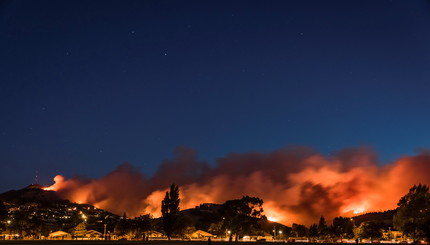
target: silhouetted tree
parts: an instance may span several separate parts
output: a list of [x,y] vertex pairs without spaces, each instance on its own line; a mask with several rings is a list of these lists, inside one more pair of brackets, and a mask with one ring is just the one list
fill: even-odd
[[7,217],[8,212],[7,208],[1,200],[0,203],[0,221],[4,221]]
[[416,242],[420,239],[424,238],[429,240],[430,228],[430,195],[428,186],[419,184],[419,186],[415,185],[410,189],[408,193],[399,200],[397,213],[395,214],[393,219],[395,228],[401,231],[405,234],[409,236]]
[[223,228],[230,231],[230,235],[229,240],[231,241],[234,234],[236,242],[242,234],[254,234],[261,230],[260,221],[262,219],[266,219],[263,213],[263,200],[257,197],[244,196],[240,199],[230,200],[226,201],[222,206],[220,210],[221,216],[223,219]]
[[7,207],[6,207],[2,201],[0,201],[0,232],[6,230],[6,225],[5,225],[8,213]]
[[170,187],[170,191],[171,192],[167,191],[165,197],[162,201],[161,210],[164,230],[168,238],[168,240],[170,240],[172,235],[177,227],[179,219],[180,219],[180,212],[179,205],[180,201],[179,194],[179,189],[177,185],[173,184]]
[[225,229],[223,227],[223,221],[221,220],[219,221],[218,221],[211,223],[208,229],[208,232],[215,235],[220,236],[226,235],[225,234]]
[[180,219],[179,223],[177,227],[177,234],[182,238],[191,239],[191,235],[197,230],[191,217],[187,216],[181,216]]
[[191,234],[195,231],[197,230],[193,220],[190,216],[180,216],[178,224],[176,230],[176,234],[183,238],[191,238]]
[[308,230],[304,225],[298,224],[293,223],[292,225],[292,229],[293,235],[294,233],[297,238],[307,238],[308,234]]
[[380,222],[374,221],[370,221],[368,222],[361,222],[360,226],[355,229],[355,234],[358,238],[363,239],[369,239],[373,240],[377,239],[378,240],[382,238],[383,232],[382,233],[383,224]]
[[74,211],[71,216],[71,217],[68,221],[68,226],[69,228],[73,228],[75,227],[82,222],[82,216],[78,211]]
[[343,217],[342,216],[334,218],[332,226],[334,234],[338,239],[339,237],[342,243],[343,238],[352,238],[354,235],[353,229],[354,227],[352,220],[349,218]]
[[131,223],[131,227],[130,228],[131,232],[135,238],[140,239],[145,239],[146,237],[146,233],[154,229],[153,219],[152,219],[151,215],[147,214],[148,215],[143,215],[135,218]]
[[128,220],[125,212],[122,217],[120,219],[115,225],[114,230],[114,234],[118,236],[119,237],[123,237],[129,233],[130,231],[130,227],[129,218]]
[[311,240],[312,241],[316,241],[319,235],[318,229],[318,225],[316,224],[312,224],[309,228],[309,230],[308,235]]
[[82,223],[79,224],[75,227],[74,228],[72,234],[73,232],[73,235],[76,239],[81,238],[82,238],[86,235],[87,231],[86,228],[86,224],[82,222]]
[[328,227],[326,223],[325,218],[322,216],[321,215],[318,225],[318,237],[321,239],[327,239],[328,233],[329,232]]

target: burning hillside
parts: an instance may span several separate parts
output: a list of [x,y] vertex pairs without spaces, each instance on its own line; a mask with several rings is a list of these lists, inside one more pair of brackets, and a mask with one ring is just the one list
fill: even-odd
[[247,195],[260,197],[265,201],[264,208],[269,219],[287,224],[294,222],[308,224],[315,222],[322,215],[329,219],[339,215],[350,216],[363,212],[380,211],[395,208],[399,198],[405,194],[412,185],[417,183],[430,184],[430,153],[424,153],[414,156],[403,157],[388,165],[378,166],[374,152],[366,148],[345,149],[330,157],[326,157],[306,148],[287,148],[268,153],[231,154],[217,160],[217,164],[213,167],[202,161],[197,160],[195,151],[187,148],[178,148],[176,159],[164,161],[156,173],[149,178],[129,164],[120,165],[116,170],[99,179],[85,179],[78,177],[66,179],[59,175],[55,177],[55,183],[47,189],[56,191],[63,197],[75,202],[91,204],[118,214],[126,212],[130,216],[150,213],[157,217],[160,213],[160,204],[169,185],[174,182],[180,186],[182,209],[194,207],[202,203],[219,203]]

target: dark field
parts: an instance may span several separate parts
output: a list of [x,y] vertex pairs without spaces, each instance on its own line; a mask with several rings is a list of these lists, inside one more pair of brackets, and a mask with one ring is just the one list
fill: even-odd
[[[7,241],[2,240],[4,241],[0,241],[0,245],[6,244],[17,245],[40,245],[44,244],[51,245],[208,245],[207,241],[151,241],[88,241],[83,241],[69,240],[65,241],[43,240],[33,241],[29,240]],[[212,240],[211,245],[232,245],[236,244],[241,245],[285,245],[286,243],[282,242],[213,242]],[[290,245],[326,245],[339,244],[341,243],[288,243]],[[384,243],[384,245],[391,245],[388,243]],[[349,243],[342,243],[346,245]]]
[[[44,244],[49,245],[208,245],[208,241],[93,241],[71,240],[11,240],[4,240],[0,241],[0,245],[6,244],[17,245],[23,244],[24,245],[40,245]],[[241,245],[276,245],[285,245],[285,243],[279,242],[225,242],[216,242],[212,241],[210,245],[231,245],[237,243]]]
[[[0,245],[6,244],[17,245],[40,245],[44,244],[49,245],[208,245],[208,241],[145,241],[95,241],[63,240],[65,241],[57,240],[4,240],[0,241]],[[273,245],[277,244],[279,245],[283,245],[286,243],[276,242],[223,242],[213,242],[212,240],[211,245],[230,245],[235,243],[239,243],[241,245],[262,245],[269,244]]]

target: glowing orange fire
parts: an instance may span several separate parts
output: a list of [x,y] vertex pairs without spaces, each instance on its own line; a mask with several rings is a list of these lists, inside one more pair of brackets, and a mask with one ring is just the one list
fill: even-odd
[[63,181],[64,183],[64,177],[62,175],[59,175],[55,176],[53,180],[54,180],[55,183],[52,185],[48,187],[42,189],[46,190],[49,190],[56,191],[60,189],[62,185]]
[[425,153],[412,157],[404,157],[389,165],[379,166],[373,153],[367,149],[358,149],[347,149],[330,158],[321,155],[305,149],[283,149],[270,153],[233,154],[219,160],[215,168],[196,159],[195,152],[189,149],[181,149],[176,159],[163,162],[159,170],[151,178],[147,178],[130,165],[123,165],[103,178],[90,180],[77,178],[67,179],[59,175],[54,178],[55,183],[46,189],[56,191],[65,198],[76,202],[93,204],[118,214],[126,212],[129,217],[150,213],[157,217],[160,213],[160,204],[169,185],[174,182],[180,186],[181,196],[181,209],[191,208],[203,203],[220,203],[247,195],[263,198],[266,216],[271,220],[287,224],[295,223],[310,224],[316,222],[322,215],[328,220],[339,215],[348,216],[365,212],[385,210],[395,208],[398,201],[414,183],[430,184],[430,155]]

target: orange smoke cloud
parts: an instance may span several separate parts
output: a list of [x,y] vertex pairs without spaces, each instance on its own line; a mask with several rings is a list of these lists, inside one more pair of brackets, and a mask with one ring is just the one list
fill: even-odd
[[265,201],[264,208],[269,219],[286,224],[296,223],[309,224],[316,222],[322,214],[328,219],[341,215],[348,216],[363,212],[380,211],[395,208],[398,201],[412,185],[417,183],[430,184],[430,154],[426,153],[401,158],[391,164],[381,166],[377,164],[376,156],[370,149],[364,148],[345,149],[328,158],[306,148],[287,148],[268,153],[231,154],[217,160],[217,164],[211,168],[206,162],[196,160],[196,151],[182,147],[177,149],[177,157],[172,160],[164,161],[157,172],[151,177],[146,177],[129,164],[123,164],[105,177],[90,180],[77,177],[66,180],[60,176],[55,177],[56,183],[47,189],[58,191],[61,196],[75,202],[89,203],[118,214],[126,213],[130,216],[150,213],[156,216],[160,215],[160,204],[169,185],[174,182],[180,186],[182,209],[190,208],[203,203],[220,203],[247,195],[260,197]]

